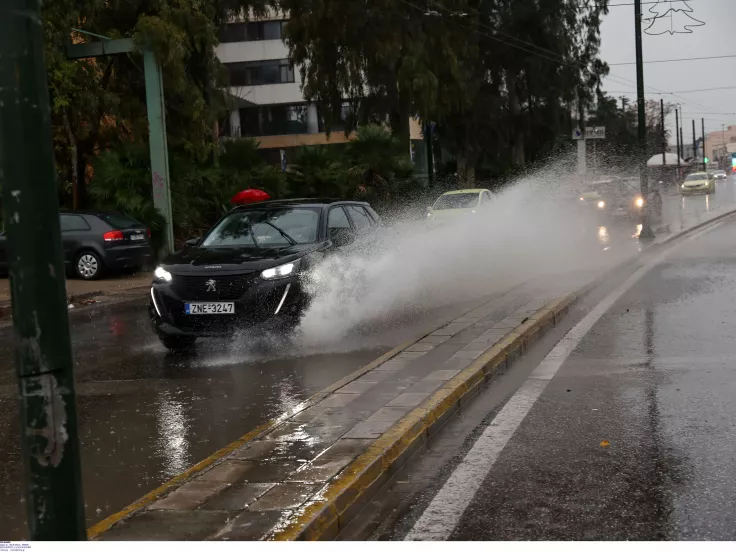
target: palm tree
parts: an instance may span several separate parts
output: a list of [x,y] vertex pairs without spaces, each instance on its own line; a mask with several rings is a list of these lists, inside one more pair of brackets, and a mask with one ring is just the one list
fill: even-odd
[[346,153],[349,167],[347,172],[349,181],[361,191],[366,192],[370,189],[382,200],[388,199],[392,190],[396,186],[398,179],[411,177],[413,170],[413,166],[407,154],[403,153],[399,140],[391,134],[389,130],[382,126],[373,124],[360,127],[356,133],[356,137],[349,142]]
[[292,195],[306,197],[342,198],[349,192],[349,186],[346,179],[344,166],[334,146],[330,147],[322,146],[304,146],[296,154],[295,162],[287,170],[287,178],[291,187]]

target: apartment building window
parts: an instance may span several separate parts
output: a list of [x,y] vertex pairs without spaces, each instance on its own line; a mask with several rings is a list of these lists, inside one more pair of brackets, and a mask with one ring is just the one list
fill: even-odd
[[262,22],[240,23],[233,23],[225,25],[220,29],[219,37],[221,43],[241,42],[267,40],[282,40],[284,35],[284,29],[287,21],[264,21]]
[[[332,131],[344,131],[347,127],[350,119],[356,116],[356,106],[350,102],[343,102],[341,108],[339,121],[334,121],[330,129]],[[327,128],[324,118],[320,112],[319,115],[319,132],[326,132]]]
[[307,103],[299,104],[284,104],[244,108],[240,109],[241,131],[243,136],[267,136],[293,134],[307,134]]
[[288,59],[281,59],[279,60],[272,60],[231,63],[225,64],[229,74],[229,82],[231,86],[250,86],[285,83],[291,83],[295,82],[295,77],[293,68],[291,67]]

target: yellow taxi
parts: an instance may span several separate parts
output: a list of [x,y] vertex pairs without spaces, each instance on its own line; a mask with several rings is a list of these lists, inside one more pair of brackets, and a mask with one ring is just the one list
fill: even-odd
[[715,192],[715,178],[712,173],[700,172],[696,172],[687,176],[681,186],[680,190],[682,195],[705,192],[707,194],[711,194]]
[[432,220],[446,220],[460,216],[473,214],[483,206],[491,202],[492,198],[491,192],[486,189],[465,189],[461,190],[456,190],[444,193],[436,200],[434,204],[427,209],[427,219]]

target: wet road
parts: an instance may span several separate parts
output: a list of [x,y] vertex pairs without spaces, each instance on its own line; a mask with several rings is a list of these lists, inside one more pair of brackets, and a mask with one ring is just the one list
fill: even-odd
[[[233,342],[206,341],[193,358],[169,355],[150,331],[142,303],[128,308],[111,308],[105,317],[92,321],[76,322],[72,330],[80,417],[84,489],[88,524],[103,519],[258,425],[286,411],[400,343],[462,312],[465,304],[411,314],[371,328],[364,328],[352,338],[306,348],[243,335]],[[8,328],[0,329],[0,539],[16,539],[26,536],[25,511],[22,502],[16,388],[10,335]],[[677,196],[665,197],[665,221],[672,232],[696,222],[712,211],[736,203],[736,188],[731,180],[720,184],[716,196],[681,199]],[[637,225],[626,221],[585,228],[586,238],[599,255],[624,257],[638,252]]]
[[[470,411],[430,447],[428,457],[419,460],[396,476],[393,489],[412,488],[401,503],[383,496],[376,502],[399,514],[371,534],[376,539],[495,540],[701,540],[735,540],[736,474],[736,386],[734,326],[736,322],[736,222],[732,217],[710,231],[679,245],[665,258],[654,258],[650,265],[624,276],[586,308],[563,340],[547,348],[514,385],[503,379],[478,398]],[[464,442],[449,434],[463,430]]]
[[[395,326],[373,328],[372,334],[325,345],[324,349],[294,349],[287,343],[273,343],[244,334],[231,342],[220,340],[203,341],[194,357],[170,355],[150,331],[146,311],[141,305],[119,311],[112,309],[106,317],[74,325],[72,332],[77,385],[84,491],[88,524],[101,520],[259,425],[297,406],[300,402],[375,359],[383,353],[440,320],[453,315],[463,304],[400,320]],[[18,539],[26,535],[21,483],[22,475],[19,453],[18,405],[10,336],[7,329],[0,334],[0,504],[0,536],[5,539]]]

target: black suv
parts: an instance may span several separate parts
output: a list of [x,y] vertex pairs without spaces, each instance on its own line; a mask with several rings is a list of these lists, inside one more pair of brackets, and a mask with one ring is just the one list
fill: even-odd
[[[99,278],[107,271],[126,270],[137,270],[152,263],[152,251],[150,243],[150,232],[147,227],[135,219],[120,213],[92,211],[84,212],[62,212],[60,216],[61,235],[64,260],[67,271],[83,279],[91,280]],[[0,232],[0,270],[5,271],[7,266],[6,236]]]
[[169,257],[155,270],[149,309],[155,330],[167,348],[175,350],[191,347],[197,338],[228,335],[236,328],[257,326],[275,330],[294,328],[309,302],[301,276],[333,250],[368,238],[380,223],[379,217],[366,202],[309,199],[303,200],[269,201],[233,209],[214,225],[206,236],[188,241],[187,248]]

